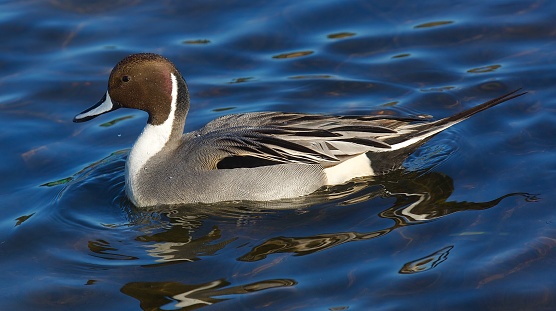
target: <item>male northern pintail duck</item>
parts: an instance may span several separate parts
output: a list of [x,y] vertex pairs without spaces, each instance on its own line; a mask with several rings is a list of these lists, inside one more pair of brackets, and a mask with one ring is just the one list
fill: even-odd
[[125,171],[126,193],[133,204],[139,207],[159,205],[191,203],[209,203],[240,200],[263,201],[297,197],[309,194],[324,186],[341,184],[357,177],[377,175],[399,167],[407,156],[433,136],[476,113],[522,95],[517,90],[450,117],[430,122],[418,117],[364,116],[333,116],[313,114],[271,112],[259,112],[228,115],[215,119],[199,130],[182,134],[190,104],[188,88],[181,74],[169,60],[157,54],[144,53],[131,55],[120,61],[111,72],[106,93],[98,103],[74,117],[74,122],[83,122],[122,107],[142,110],[148,113],[148,123],[128,154]]

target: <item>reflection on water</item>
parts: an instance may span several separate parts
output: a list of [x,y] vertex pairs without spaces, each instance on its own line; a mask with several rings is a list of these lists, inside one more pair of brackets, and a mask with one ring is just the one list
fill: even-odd
[[139,282],[129,283],[121,288],[121,292],[139,300],[142,310],[193,310],[227,300],[231,295],[241,295],[275,288],[286,287],[290,287],[296,285],[295,280],[285,279],[271,279],[247,284],[228,287],[231,283],[224,280],[216,280],[208,283],[195,285],[190,285],[177,282]]
[[102,240],[96,240],[94,241],[89,241],[88,246],[89,250],[93,253],[93,256],[104,259],[111,260],[134,260],[138,259],[137,257],[120,254],[118,252],[119,249],[112,245],[108,241]]
[[309,55],[315,53],[312,51],[297,51],[299,52],[294,52],[279,54],[272,57],[276,59],[289,58],[295,58]]
[[327,38],[332,39],[340,39],[354,36],[357,34],[350,32],[339,32],[341,33],[336,33],[327,35]]
[[489,66],[485,66],[477,68],[470,69],[466,72],[471,73],[484,73],[493,72],[503,66],[500,65],[487,65]]
[[436,22],[431,22],[420,24],[413,27],[417,29],[420,28],[428,28],[435,27],[452,24],[454,22],[452,21],[434,21]]
[[412,274],[429,270],[436,267],[441,263],[447,260],[449,253],[454,246],[448,246],[437,251],[433,253],[421,258],[407,263],[400,269],[399,273],[404,274]]
[[154,257],[161,258],[156,260],[158,262],[183,261],[192,261],[199,260],[199,256],[209,256],[214,255],[217,251],[222,249],[230,243],[237,239],[233,238],[218,242],[222,237],[219,229],[215,227],[205,235],[198,238],[192,238],[190,234],[190,228],[183,227],[183,224],[174,224],[168,231],[164,231],[150,236],[147,235],[138,237],[137,240],[143,242],[155,242],[148,245],[147,253]]
[[33,216],[36,213],[34,213],[27,215],[23,215],[19,217],[15,218],[16,222],[15,226],[19,226],[20,225]]

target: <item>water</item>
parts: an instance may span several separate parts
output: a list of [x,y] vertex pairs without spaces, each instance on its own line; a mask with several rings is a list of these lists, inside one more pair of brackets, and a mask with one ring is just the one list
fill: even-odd
[[[553,19],[556,3],[547,1],[287,1],[200,1],[174,2],[49,0],[0,2],[0,108],[2,164],[0,168],[0,253],[3,275],[0,282],[0,310],[10,310],[372,310],[556,310],[554,275],[556,239],[554,200],[555,118],[556,44]],[[223,114],[253,111],[290,111],[334,114],[383,113],[405,115],[430,114],[440,119],[521,86],[529,94],[480,114],[435,137],[406,161],[406,170],[376,179],[364,179],[305,198],[270,204],[251,203],[137,210],[125,199],[123,173],[126,154],[144,125],[146,116],[138,111],[121,110],[83,124],[71,123],[73,116],[97,101],[105,91],[109,71],[120,58],[135,52],[159,52],[174,61],[188,82],[193,102],[185,130],[192,130]]]

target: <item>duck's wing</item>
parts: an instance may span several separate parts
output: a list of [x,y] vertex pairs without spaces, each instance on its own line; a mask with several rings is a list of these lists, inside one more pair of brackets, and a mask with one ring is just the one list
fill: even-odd
[[369,151],[382,152],[387,151],[392,147],[384,140],[389,137],[399,135],[398,129],[404,125],[414,121],[422,121],[424,118],[400,118],[384,116],[329,116],[323,115],[267,112],[268,113],[252,113],[226,116],[213,121],[195,133],[196,139],[201,139],[205,148],[212,148],[212,154],[217,156],[212,161],[215,168],[244,167],[288,163],[320,164],[326,167],[332,166],[352,157]]
[[386,155],[411,152],[416,148],[441,131],[468,118],[474,114],[524,94],[516,90],[449,117],[432,122],[424,122],[428,117],[402,117],[378,115],[368,116],[333,116],[309,114],[268,112],[230,115],[216,119],[195,133],[196,138],[203,141],[201,149],[208,148],[205,152],[198,152],[198,154],[208,154],[211,158],[209,166],[216,168],[248,167],[286,163],[320,164],[324,167],[333,166],[352,157],[368,152]]

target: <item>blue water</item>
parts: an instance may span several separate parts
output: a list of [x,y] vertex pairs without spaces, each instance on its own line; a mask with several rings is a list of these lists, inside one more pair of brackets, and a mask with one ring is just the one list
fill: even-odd
[[[0,310],[414,310],[555,310],[556,304],[554,275],[556,264],[555,190],[556,150],[556,33],[554,29],[555,1],[537,1],[88,1],[0,1],[0,146],[1,150],[0,209]],[[288,111],[334,114],[428,114],[440,119],[521,86],[529,94],[482,113],[438,135],[406,160],[406,170],[375,179],[364,179],[305,198],[272,204],[243,203],[138,210],[125,198],[123,173],[126,155],[147,120],[141,111],[121,110],[80,125],[71,122],[74,115],[93,104],[104,94],[110,69],[124,56],[138,52],[158,52],[175,62],[190,86],[192,105],[185,131],[196,129],[220,115],[254,111]]]

